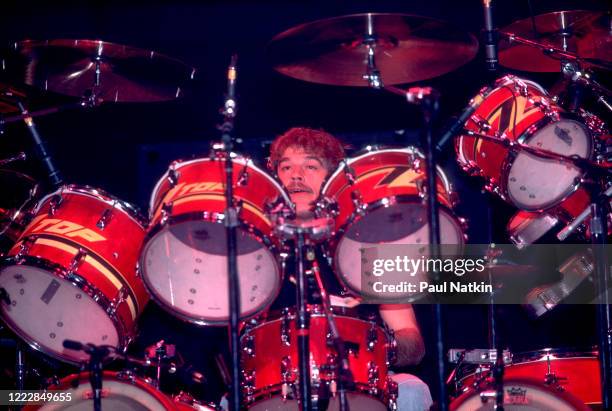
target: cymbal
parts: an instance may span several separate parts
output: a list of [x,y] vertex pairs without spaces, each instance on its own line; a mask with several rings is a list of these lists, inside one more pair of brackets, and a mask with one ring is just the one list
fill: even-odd
[[[552,47],[576,54],[578,58],[585,58],[600,59],[608,62],[612,61],[612,36],[610,32],[610,13],[576,10],[574,11],[561,11],[543,14],[534,17],[536,33],[531,18],[519,20],[501,29],[501,33],[509,33]],[[501,65],[518,70],[536,72],[560,72],[559,58],[545,54],[541,49],[508,41],[507,39],[501,39],[499,47],[499,61]]]
[[[148,102],[172,100],[181,97],[185,85],[195,75],[195,69],[176,59],[152,51],[96,40],[59,39],[55,40],[36,41],[28,40],[15,43],[13,48],[17,55],[13,64],[23,67],[21,82],[68,96],[82,97],[90,93],[96,82],[96,71],[99,71],[99,84],[96,88],[96,97],[102,101],[123,102]],[[11,63],[10,55],[7,60]]]
[[454,70],[473,59],[478,51],[478,41],[473,35],[457,29],[442,21],[415,15],[367,13],[330,18],[304,24],[290,29],[274,37],[268,45],[268,54],[274,69],[283,74],[298,79],[321,84],[368,87],[368,81],[363,78],[367,70],[367,58],[368,48],[363,41],[370,32],[375,40],[374,54],[376,67],[380,72],[384,84],[392,85],[419,81],[439,76]]

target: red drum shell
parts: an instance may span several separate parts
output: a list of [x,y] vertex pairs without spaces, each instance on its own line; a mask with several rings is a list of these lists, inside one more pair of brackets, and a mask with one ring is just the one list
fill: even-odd
[[[246,393],[244,400],[249,405],[279,395],[282,383],[281,366],[283,359],[289,358],[291,374],[294,382],[298,374],[298,349],[295,315],[287,312],[278,318],[273,318],[254,326],[250,324],[243,331],[241,338],[241,361],[243,372],[247,375],[254,373],[252,388],[254,393],[251,398]],[[387,400],[388,383],[387,378],[388,370],[387,365],[389,345],[388,338],[382,328],[374,322],[364,320],[344,314],[336,314],[335,317],[340,335],[343,337],[349,354],[349,364],[359,393],[368,393],[368,372],[370,364],[375,365],[378,371],[377,395],[372,395],[382,401]],[[329,382],[335,378],[324,371],[325,365],[329,363],[328,356],[336,353],[329,344],[327,319],[318,306],[310,306],[310,332],[311,374],[313,366],[317,368],[320,380]],[[367,350],[369,334],[377,339],[371,350]],[[282,339],[288,332],[287,345]],[[246,390],[243,379],[243,394]]]
[[[135,333],[136,321],[149,299],[143,283],[136,273],[136,263],[145,234],[144,221],[131,206],[99,190],[87,187],[65,186],[41,200],[33,211],[33,218],[24,231],[15,246],[11,249],[0,273],[23,270],[25,266],[33,267],[30,272],[41,270],[50,275],[71,283],[90,297],[104,310],[115,325],[119,340],[115,343],[124,349]],[[10,326],[36,348],[68,362],[85,359],[86,354],[63,350],[50,352],[33,336],[23,335],[20,325],[11,320],[11,316],[6,309],[4,315]],[[74,310],[75,306],[66,306],[62,312]],[[96,328],[93,324],[80,324],[84,327]],[[66,326],[64,332],[71,333],[70,327]],[[105,341],[96,341],[99,345]],[[69,333],[64,338],[71,338]]]
[[[225,158],[218,156],[182,162],[174,162],[167,173],[159,180],[152,194],[150,203],[151,225],[140,258],[143,278],[153,298],[165,309],[175,316],[198,325],[225,325],[229,319],[229,306],[227,298],[227,260],[226,256],[224,214],[226,208],[225,189]],[[237,156],[232,158],[235,202],[238,206],[238,264],[241,288],[241,318],[247,318],[256,315],[272,303],[279,291],[282,277],[275,252],[280,243],[273,233],[273,225],[267,215],[269,206],[278,202],[290,203],[288,196],[277,182],[248,159]]]
[[[558,124],[571,124],[585,136],[586,152],[579,154],[583,157],[590,158],[592,150],[591,136],[582,118],[567,113],[550,98],[545,90],[535,83],[512,76],[505,76],[497,81],[494,88],[484,89],[473,100],[473,104],[479,105],[465,125],[465,129],[477,133],[481,133],[496,137],[492,140],[463,134],[456,141],[455,146],[459,163],[467,172],[479,175],[487,179],[487,189],[494,192],[506,201],[526,211],[542,211],[553,207],[561,202],[576,190],[579,186],[576,181],[584,174],[580,170],[563,167],[556,168],[557,172],[566,172],[575,176],[567,183],[567,187],[555,188],[555,193],[544,192],[542,186],[520,189],[526,192],[536,191],[530,194],[530,205],[512,196],[509,185],[511,169],[518,157],[516,152],[508,147],[507,142],[526,144],[546,127]],[[541,193],[552,198],[539,199],[535,195]],[[548,162],[538,159],[540,166]],[[541,141],[537,146],[547,149]],[[520,154],[525,162],[529,156]],[[575,154],[556,150],[565,155]],[[506,142],[496,136],[503,136]]]

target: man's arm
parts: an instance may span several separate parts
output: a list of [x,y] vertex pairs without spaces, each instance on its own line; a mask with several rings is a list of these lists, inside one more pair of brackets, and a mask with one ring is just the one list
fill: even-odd
[[420,362],[425,354],[425,349],[424,342],[411,304],[384,304],[379,307],[380,314],[387,326],[395,332],[395,336],[397,343],[397,359],[396,366],[416,365]]

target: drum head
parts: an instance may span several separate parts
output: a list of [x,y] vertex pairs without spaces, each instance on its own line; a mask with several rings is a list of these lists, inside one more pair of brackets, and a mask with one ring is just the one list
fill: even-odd
[[[368,213],[367,217],[352,224],[338,243],[336,254],[336,264],[342,280],[349,289],[359,294],[362,289],[361,280],[362,249],[379,246],[383,244],[406,244],[425,245],[429,244],[429,225],[427,221],[426,208],[419,204],[413,203],[402,203],[387,207],[382,207],[372,212]],[[446,210],[441,209],[439,215],[441,244],[463,244],[463,239],[462,231],[457,222]],[[415,247],[413,259],[419,259],[421,255]],[[403,296],[398,293],[393,293],[393,298],[399,298]],[[390,224],[390,218],[396,222]],[[379,293],[378,297],[385,296]]]
[[[351,411],[387,411],[388,409],[382,402],[373,397],[364,394],[351,392],[347,394],[348,401]],[[257,402],[248,408],[251,411],[299,411],[300,408],[297,400],[282,400],[281,395]],[[330,399],[327,406],[321,401],[318,402],[317,409],[324,409],[328,411],[340,411],[340,405],[337,393],[335,398]]]
[[[507,191],[512,202],[522,209],[530,211],[545,209],[555,205],[561,201],[577,187],[577,181],[584,172],[573,166],[555,160],[542,158],[523,152],[519,152],[512,163],[508,172]],[[564,119],[554,123],[551,123],[536,131],[527,141],[528,145],[567,156],[578,156],[582,158],[589,158],[591,151],[590,136],[584,125],[573,120]]]
[[[511,411],[587,411],[590,409],[586,405],[582,404],[579,400],[566,392],[556,391],[535,380],[509,380],[504,382],[504,410]],[[449,405],[452,411],[491,411],[495,409],[495,397],[491,396],[486,402],[483,402],[480,391],[470,390],[455,400]],[[490,389],[487,392],[494,393],[494,390]]]
[[[62,279],[42,268],[25,265],[4,266],[0,271],[0,287],[5,289],[11,300],[11,305],[1,304],[3,316],[14,331],[27,341],[35,348],[54,357],[73,362],[86,361],[90,356],[84,352],[65,349],[62,344],[65,339],[98,345],[107,345],[118,346],[120,342],[117,330],[112,320],[103,308],[86,293],[68,281]],[[86,327],[87,324],[95,324],[95,327]]]
[[[195,323],[208,323],[223,322],[229,320],[228,283],[225,226],[221,223],[188,221],[163,227],[147,244],[142,254],[143,279],[156,300],[172,313]],[[280,287],[280,274],[275,256],[264,243],[243,230],[238,230],[238,268],[241,298],[241,311],[243,317],[254,315],[267,307],[276,296]]]
[[[170,400],[165,397],[162,393],[157,391],[152,387],[145,386],[145,383],[139,384],[147,388],[140,387],[129,382],[118,381],[105,378],[103,381],[103,395],[101,403],[102,410],[125,411],[165,411],[170,409]],[[71,394],[72,401],[64,403],[56,403],[43,406],[40,410],[50,411],[52,410],[57,411],[61,410],[72,411],[91,411],[93,408],[93,403],[91,387],[88,381],[81,381],[80,385],[76,388],[72,388],[63,392]]]

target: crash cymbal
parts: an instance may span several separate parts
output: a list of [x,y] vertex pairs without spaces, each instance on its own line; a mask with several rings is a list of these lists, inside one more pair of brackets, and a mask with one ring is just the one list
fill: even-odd
[[[90,94],[96,82],[96,71],[99,71],[99,84],[96,88],[96,97],[102,101],[123,102],[147,102],[171,100],[180,97],[187,82],[194,77],[195,69],[178,60],[152,51],[95,40],[56,39],[58,40],[33,41],[28,40],[15,43],[13,48],[17,56],[7,56],[7,64],[23,68],[21,82],[64,95],[79,97]],[[16,71],[16,67],[11,67],[12,72]]]
[[367,71],[368,49],[364,41],[370,32],[373,38],[375,63],[385,85],[392,85],[419,81],[435,77],[454,70],[473,59],[478,49],[478,42],[473,35],[457,29],[442,21],[415,15],[367,13],[331,18],[308,23],[292,28],[274,37],[268,46],[268,54],[274,69],[285,75],[310,82],[335,85],[368,87],[368,81],[363,78]]
[[502,36],[499,48],[499,61],[501,65],[517,70],[537,72],[556,72],[560,71],[559,57],[548,53],[539,48],[512,42],[505,38],[504,33],[511,34],[534,41],[548,47],[552,47],[575,54],[580,59],[598,59],[608,62],[612,62],[612,36],[610,32],[610,13],[600,12],[577,10],[554,12],[535,16],[533,20],[528,18],[514,22],[501,30]]

